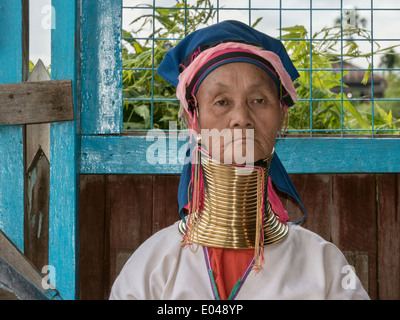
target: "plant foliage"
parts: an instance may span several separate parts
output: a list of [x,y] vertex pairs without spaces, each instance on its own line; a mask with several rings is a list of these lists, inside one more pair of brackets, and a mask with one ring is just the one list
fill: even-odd
[[[306,41],[310,36],[304,26],[297,25],[289,28],[282,28],[282,40],[295,65],[300,70],[300,76],[295,83],[299,99],[295,106],[289,109],[289,129],[307,132],[311,129],[319,131],[339,132],[343,129],[353,129],[372,130],[372,110],[371,103],[360,103],[349,99],[342,92],[342,79],[349,71],[333,69],[332,65],[349,59],[364,58],[369,62],[371,55],[393,51],[393,47],[383,48],[374,42],[377,51],[363,54],[354,38],[361,38],[372,41],[368,31],[359,27],[348,25],[342,29],[340,25],[322,29],[311,36],[319,41]],[[178,121],[179,104],[175,95],[175,88],[157,75],[156,69],[167,51],[176,44],[179,39],[201,27],[213,23],[216,12],[209,0],[198,0],[194,6],[185,6],[185,1],[177,0],[172,8],[164,9],[156,8],[154,13],[137,17],[132,23],[141,23],[140,27],[134,32],[123,31],[124,44],[123,49],[123,64],[124,128],[128,130],[168,129],[169,121]],[[375,102],[373,122],[375,129],[397,129],[400,125],[399,120],[393,116],[393,112]],[[147,40],[140,42],[137,35],[145,30],[151,30]],[[362,83],[366,86],[371,76],[371,71],[366,70]],[[253,26],[259,23],[259,18]],[[392,82],[398,79],[392,78]]]

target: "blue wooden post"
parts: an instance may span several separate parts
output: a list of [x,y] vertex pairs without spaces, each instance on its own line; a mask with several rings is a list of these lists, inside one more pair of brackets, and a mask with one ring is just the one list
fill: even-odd
[[82,0],[82,23],[81,27],[82,41],[82,101],[81,126],[82,134],[117,134],[122,133],[123,124],[122,111],[122,47],[121,43],[122,23],[122,0],[104,0],[100,1]]
[[[17,126],[0,126],[0,228],[21,251],[23,251],[24,245],[24,174],[23,151],[23,127],[19,125]],[[24,80],[23,69],[23,47],[22,0],[14,1],[0,0],[0,84],[20,82]]]
[[79,188],[79,168],[78,164],[80,144],[79,128],[80,118],[80,107],[77,83],[79,76],[79,67],[80,63],[79,56],[79,16],[79,0],[52,0],[53,12],[55,16],[55,25],[51,35],[52,39],[51,44],[52,55],[51,64],[51,78],[55,80],[60,79],[71,79],[73,87],[75,115],[75,121],[56,123],[51,123],[50,146],[51,157],[50,166],[50,195],[49,218],[49,264],[55,267],[56,275],[56,287],[63,299],[73,300],[77,298],[78,286],[78,246],[79,240],[78,236]]

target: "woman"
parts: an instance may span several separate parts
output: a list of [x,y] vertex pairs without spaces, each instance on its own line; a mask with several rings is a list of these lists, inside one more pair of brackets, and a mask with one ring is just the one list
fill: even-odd
[[188,153],[191,161],[184,166],[179,187],[180,221],[152,236],[130,258],[113,285],[110,299],[369,299],[359,280],[337,248],[317,235],[293,223],[289,223],[287,214],[274,191],[274,186],[300,200],[287,174],[274,151],[276,133],[281,130],[287,110],[297,98],[293,82],[299,76],[281,42],[236,21],[225,21],[190,34],[168,53],[158,69],[158,73],[177,88],[177,96],[181,102],[181,112],[192,132]]

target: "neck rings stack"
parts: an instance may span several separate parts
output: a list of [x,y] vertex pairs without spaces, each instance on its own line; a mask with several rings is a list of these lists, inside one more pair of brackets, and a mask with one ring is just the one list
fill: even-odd
[[186,223],[181,221],[178,228],[184,236],[184,243],[220,248],[242,249],[255,248],[255,266],[261,267],[263,260],[264,246],[274,244],[285,238],[288,232],[288,226],[280,222],[272,210],[268,201],[267,184],[269,168],[273,153],[259,165],[253,166],[230,165],[218,163],[210,157],[201,156],[201,167],[204,184],[204,190],[198,190],[202,193],[202,204],[187,216]]

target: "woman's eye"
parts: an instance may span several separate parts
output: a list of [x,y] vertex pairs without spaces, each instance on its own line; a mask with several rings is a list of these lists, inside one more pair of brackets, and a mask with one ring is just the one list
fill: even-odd
[[261,98],[260,99],[256,99],[252,101],[256,104],[262,104],[266,102],[266,100]]
[[217,100],[215,104],[219,106],[225,106],[227,103],[227,101],[225,100]]

